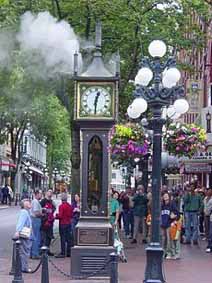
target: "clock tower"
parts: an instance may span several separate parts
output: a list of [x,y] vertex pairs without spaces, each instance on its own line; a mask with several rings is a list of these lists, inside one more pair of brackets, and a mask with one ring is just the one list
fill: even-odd
[[[84,275],[94,272],[102,268],[109,258],[110,253],[114,251],[113,246],[113,233],[112,228],[109,222],[109,209],[108,205],[109,201],[110,173],[110,157],[108,152],[109,140],[109,131],[117,119],[118,111],[118,90],[120,67],[119,58],[116,61],[115,71],[112,72],[106,68],[103,62],[101,48],[101,25],[98,21],[96,25],[96,31],[95,50],[91,64],[80,74],[78,73],[77,62],[77,54],[75,54],[75,62],[74,66],[75,74],[75,94],[74,117],[75,123],[78,127],[80,132],[80,154],[81,158],[80,173],[80,195],[81,199],[80,214],[80,219],[76,228],[75,235],[75,244],[71,251],[71,274],[75,276]],[[109,275],[109,268],[107,265],[98,276],[105,276]]]

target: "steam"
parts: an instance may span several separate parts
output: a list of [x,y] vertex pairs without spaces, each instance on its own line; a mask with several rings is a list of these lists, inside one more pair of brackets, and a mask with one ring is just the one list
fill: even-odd
[[20,49],[26,54],[27,59],[24,63],[28,62],[28,66],[31,70],[35,67],[37,67],[37,75],[43,73],[39,71],[41,71],[50,77],[60,73],[66,73],[73,74],[73,70],[74,54],[76,51],[79,52],[79,43],[78,39],[70,25],[67,22],[63,21],[58,22],[55,18],[51,16],[49,12],[42,12],[34,16],[31,12],[27,12],[21,16],[21,21],[20,30],[17,35],[17,39],[20,45]]
[[15,47],[14,36],[14,34],[13,33],[9,31],[4,30],[0,32],[0,65],[6,67],[8,67],[11,63],[12,53]]

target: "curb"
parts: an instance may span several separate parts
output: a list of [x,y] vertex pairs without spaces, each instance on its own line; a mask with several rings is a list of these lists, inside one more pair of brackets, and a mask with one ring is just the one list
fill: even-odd
[[0,210],[9,208],[9,206],[0,206]]

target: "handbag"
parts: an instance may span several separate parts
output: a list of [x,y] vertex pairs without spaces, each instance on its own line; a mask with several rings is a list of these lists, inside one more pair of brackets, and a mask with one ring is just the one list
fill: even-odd
[[22,238],[27,239],[29,239],[31,234],[31,228],[29,227],[25,227],[27,226],[23,227],[23,229],[19,232],[19,236]]

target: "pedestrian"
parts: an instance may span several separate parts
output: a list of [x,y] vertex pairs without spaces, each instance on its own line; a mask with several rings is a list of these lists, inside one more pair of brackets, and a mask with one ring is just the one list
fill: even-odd
[[8,187],[8,191],[9,189],[8,196],[9,204],[11,207],[11,204],[13,200],[14,196],[12,188],[9,186]]
[[2,204],[6,204],[7,206],[7,202],[9,194],[9,189],[7,183],[2,189]]
[[41,219],[43,215],[41,206],[40,201],[42,197],[42,192],[38,190],[36,190],[34,194],[34,198],[31,204],[31,212],[30,210],[32,224],[32,228],[33,238],[31,250],[31,258],[33,259],[37,259],[41,258],[39,257],[41,241]]
[[202,205],[202,199],[200,195],[196,192],[195,191],[195,187],[193,183],[191,186],[187,186],[187,192],[184,198],[184,202],[185,222],[185,235],[186,239],[185,244],[191,244],[191,240],[193,240],[193,245],[198,245],[198,227],[199,229],[198,220],[198,216],[200,212]]
[[31,270],[28,266],[28,262],[30,255],[31,244],[32,234],[32,225],[31,221],[30,212],[31,204],[29,199],[23,199],[21,202],[21,209],[16,227],[16,230],[15,237],[19,238],[21,242],[20,247],[21,270],[24,273],[29,273],[32,271]]
[[71,251],[71,225],[73,214],[73,209],[71,205],[69,204],[67,200],[68,198],[66,193],[62,193],[61,195],[61,199],[62,203],[59,206],[59,213],[57,214],[56,215],[55,219],[59,219],[59,230],[61,245],[61,252],[57,255],[54,257],[61,258],[65,258],[65,256],[70,257]]
[[75,228],[79,220],[80,216],[80,198],[79,194],[75,194],[74,199],[71,205],[72,205],[73,210],[72,225],[72,233],[74,233]]
[[[42,199],[40,203],[42,208],[43,208],[43,215],[41,223],[41,245],[50,248],[51,241],[53,238],[53,231],[54,217],[54,213],[56,209],[56,205],[54,203],[52,199],[53,194],[52,190],[48,190],[44,199]],[[48,254],[49,256],[53,256],[54,255],[49,249]]]
[[137,238],[140,225],[142,228],[142,234],[143,238],[142,242],[145,243],[147,243],[147,228],[146,219],[148,211],[147,207],[148,203],[148,201],[147,197],[145,193],[145,190],[143,185],[139,185],[137,188],[137,192],[135,196],[133,197],[134,207],[134,226],[133,241],[130,243],[134,244],[137,243]]
[[110,222],[113,227],[117,225],[119,217],[119,204],[118,200],[119,196],[119,193],[115,191],[113,191],[112,195],[109,202],[110,221]]
[[123,220],[125,235],[126,238],[132,238],[133,236],[134,223],[133,206],[134,205],[132,199],[131,189],[132,188],[128,187],[120,200],[120,201],[122,205],[122,210]]
[[209,216],[209,228],[208,243],[206,250],[207,254],[208,253],[212,252],[212,198],[211,195],[207,202],[205,208],[206,215]]
[[179,246],[173,247],[173,246],[171,242],[172,238],[171,237],[170,229],[172,222],[174,225],[174,221],[179,219],[179,213],[173,201],[171,201],[171,197],[170,197],[169,193],[165,193],[162,195],[161,214],[161,220],[162,240],[162,244],[164,251],[164,258],[169,259],[173,259],[175,255],[175,252],[179,257],[179,251],[177,251],[173,252],[173,248],[177,249],[178,247]]
[[207,204],[210,199],[212,199],[212,189],[208,189],[206,193],[206,195],[203,201],[204,211],[204,220],[205,236],[205,240],[209,241],[209,237],[210,221],[210,211],[208,214]]

